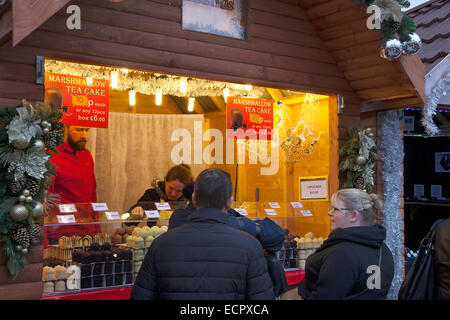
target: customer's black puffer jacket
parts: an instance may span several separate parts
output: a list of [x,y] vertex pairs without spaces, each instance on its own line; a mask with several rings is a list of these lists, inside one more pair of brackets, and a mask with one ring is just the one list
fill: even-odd
[[[386,298],[390,288],[394,274],[394,263],[392,253],[385,244],[386,230],[381,225],[344,228],[339,228],[331,232],[329,237],[318,250],[307,258],[305,269],[305,277],[298,287],[299,294],[305,299],[310,300],[317,299],[321,300],[330,299],[336,300],[347,299],[377,300]],[[382,249],[382,255],[380,273],[380,289],[375,288],[369,289],[367,285],[368,276],[374,276],[374,272],[367,267],[379,264],[380,246]],[[372,284],[377,282],[368,281]]]
[[450,300],[450,217],[438,224],[436,231],[435,244],[435,256],[436,278],[436,298],[439,300]]
[[198,300],[261,300],[274,299],[273,289],[262,247],[256,239],[243,231],[237,230],[229,226],[227,215],[218,209],[200,209],[191,214],[186,224],[165,233],[154,240],[145,258],[131,293],[131,299]]

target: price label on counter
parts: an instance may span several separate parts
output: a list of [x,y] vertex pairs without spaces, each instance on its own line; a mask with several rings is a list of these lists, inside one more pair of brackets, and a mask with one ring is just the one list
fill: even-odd
[[277,215],[277,212],[273,209],[265,209],[266,214],[269,215]]
[[280,208],[280,204],[279,206],[278,202],[268,202],[268,203],[272,209],[273,208],[276,209],[276,208]]
[[105,203],[93,203],[91,204],[94,211],[107,211],[108,209],[107,204]]
[[171,208],[169,204],[170,203],[164,202],[160,203],[156,202],[155,204],[158,210],[171,210]]
[[247,209],[241,208],[237,208],[233,210],[237,211],[239,214],[244,215],[248,215],[247,211],[245,210]]
[[144,211],[148,219],[149,218],[158,218],[160,217],[159,212],[158,210],[146,210]]
[[109,220],[120,220],[120,217],[118,212],[105,212],[106,218]]
[[295,208],[303,208],[303,205],[299,202],[291,202],[292,207]]
[[74,215],[57,215],[58,222],[61,223],[76,223]]
[[304,215],[302,216],[313,216],[312,212],[309,210],[303,210],[300,212]]
[[61,204],[60,203],[59,208],[60,213],[68,213],[77,212],[76,208],[74,204]]

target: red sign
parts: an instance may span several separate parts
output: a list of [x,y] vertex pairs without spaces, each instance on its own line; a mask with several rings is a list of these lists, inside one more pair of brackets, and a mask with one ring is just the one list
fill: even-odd
[[260,99],[233,97],[227,97],[227,138],[252,139],[267,140],[271,140],[271,138],[273,127],[273,101]]
[[64,124],[73,126],[107,128],[108,126],[109,102],[109,81],[101,79],[92,79],[89,83],[88,78],[68,75],[45,72],[45,88],[55,87],[61,89],[63,98],[62,106],[68,106],[68,112],[64,113],[62,120]]

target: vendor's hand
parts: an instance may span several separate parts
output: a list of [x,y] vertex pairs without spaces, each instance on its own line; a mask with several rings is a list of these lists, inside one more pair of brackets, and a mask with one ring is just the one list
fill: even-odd
[[132,219],[136,219],[139,220],[143,219],[144,215],[144,211],[142,207],[138,206],[131,211],[132,217]]

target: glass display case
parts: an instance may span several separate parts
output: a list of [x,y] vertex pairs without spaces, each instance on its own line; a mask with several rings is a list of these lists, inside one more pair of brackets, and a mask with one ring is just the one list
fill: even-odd
[[[144,216],[121,210],[118,203],[80,203],[55,205],[46,215],[44,228],[45,238],[44,243],[43,278],[44,297],[108,289],[132,287],[146,254],[154,239],[168,231],[169,220],[174,210],[186,207],[187,202],[179,201],[177,202],[156,202],[140,203],[143,207]],[[270,218],[286,231],[286,238],[282,248],[277,255],[286,271],[297,271],[303,269],[306,258],[317,249],[329,233],[328,225],[321,220],[321,214],[314,212],[312,205],[296,202],[233,202],[233,208],[243,216],[253,220]]]

